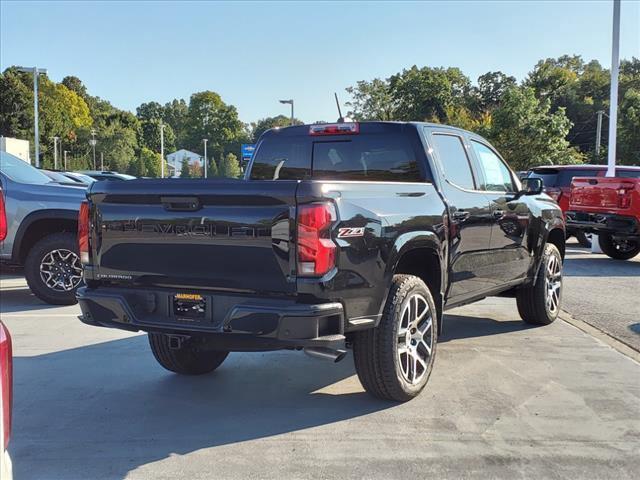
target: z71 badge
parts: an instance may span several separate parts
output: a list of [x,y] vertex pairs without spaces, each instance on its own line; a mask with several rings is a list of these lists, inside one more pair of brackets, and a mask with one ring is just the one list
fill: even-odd
[[340,238],[345,238],[360,237],[364,236],[365,227],[344,227],[339,229],[337,237]]

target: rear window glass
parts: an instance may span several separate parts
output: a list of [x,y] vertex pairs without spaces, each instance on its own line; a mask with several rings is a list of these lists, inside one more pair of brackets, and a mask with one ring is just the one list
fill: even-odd
[[376,181],[390,181],[409,182],[420,181],[421,177],[415,152],[408,136],[400,134],[385,134],[381,135],[359,135],[345,138],[338,141],[315,141],[313,147],[313,178],[321,179]]
[[591,169],[577,168],[564,170],[556,169],[544,169],[534,170],[527,176],[531,178],[541,178],[545,187],[569,187],[573,178],[576,177],[591,177],[598,176],[599,169]]
[[256,152],[251,169],[250,178],[256,180],[295,180],[309,178],[311,167],[311,145],[307,139],[292,137],[281,137],[274,135],[266,139],[259,146]]
[[640,178],[640,170],[616,170],[616,175],[617,177],[628,178]]
[[11,179],[19,183],[39,185],[50,183],[52,180],[43,173],[23,160],[6,152],[0,152],[0,171]]

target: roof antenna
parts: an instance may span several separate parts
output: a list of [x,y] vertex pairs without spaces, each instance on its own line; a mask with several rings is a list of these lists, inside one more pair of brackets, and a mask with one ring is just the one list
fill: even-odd
[[336,92],[334,92],[335,99],[339,115],[338,122],[339,123],[344,123],[345,121],[341,113],[341,110],[338,98]]

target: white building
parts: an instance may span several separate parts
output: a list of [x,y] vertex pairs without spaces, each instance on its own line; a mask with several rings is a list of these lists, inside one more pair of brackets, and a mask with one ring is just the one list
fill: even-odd
[[174,179],[175,178],[179,177],[181,172],[182,166],[185,161],[192,165],[199,165],[202,169],[203,165],[203,161],[202,157],[198,154],[185,149],[181,149],[177,151],[167,155],[166,158],[170,168],[174,170],[171,173]]
[[30,163],[30,152],[29,141],[12,138],[8,137],[0,136],[0,150],[11,154],[23,160],[28,163]]

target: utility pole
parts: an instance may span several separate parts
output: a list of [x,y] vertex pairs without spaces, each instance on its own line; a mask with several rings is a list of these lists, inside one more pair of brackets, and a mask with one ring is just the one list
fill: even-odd
[[290,100],[280,100],[278,101],[282,104],[290,104],[291,106],[291,117],[290,124],[293,125],[294,125],[294,100],[292,99],[288,99]]
[[100,153],[101,161],[101,171],[104,171],[104,161],[103,163],[104,158],[103,156],[103,152]]
[[64,166],[64,170],[66,171],[68,170],[67,163],[67,155],[68,151],[66,150],[64,150],[63,155]]
[[204,138],[206,139],[203,139],[204,147],[204,177],[206,180],[207,176],[207,145],[208,139]]
[[92,138],[89,143],[92,147],[93,153],[93,169],[96,170],[96,162],[95,149],[97,141],[96,141],[95,137],[96,133],[95,129],[92,128],[91,131]]
[[602,120],[602,119],[604,112],[603,110],[596,111],[597,115],[597,125],[596,140],[595,151],[596,157],[598,160],[600,156],[601,144]]
[[54,141],[54,170],[57,170],[57,142],[59,138],[60,137],[54,136],[50,138]]
[[621,0],[613,0],[612,58],[611,73],[610,109],[609,118],[608,158],[606,177],[615,177],[616,153],[617,118],[618,102],[618,87],[619,65],[620,10],[621,4]]
[[35,164],[36,168],[40,168],[40,161],[39,156],[40,152],[39,143],[39,114],[38,91],[38,78],[39,74],[47,74],[47,69],[40,69],[36,67],[16,67],[16,70],[25,73],[32,73],[34,82],[34,137],[35,159]]
[[164,156],[164,131],[165,125],[161,121],[160,126],[160,130],[161,150],[161,178],[164,178],[164,165],[165,161]]

